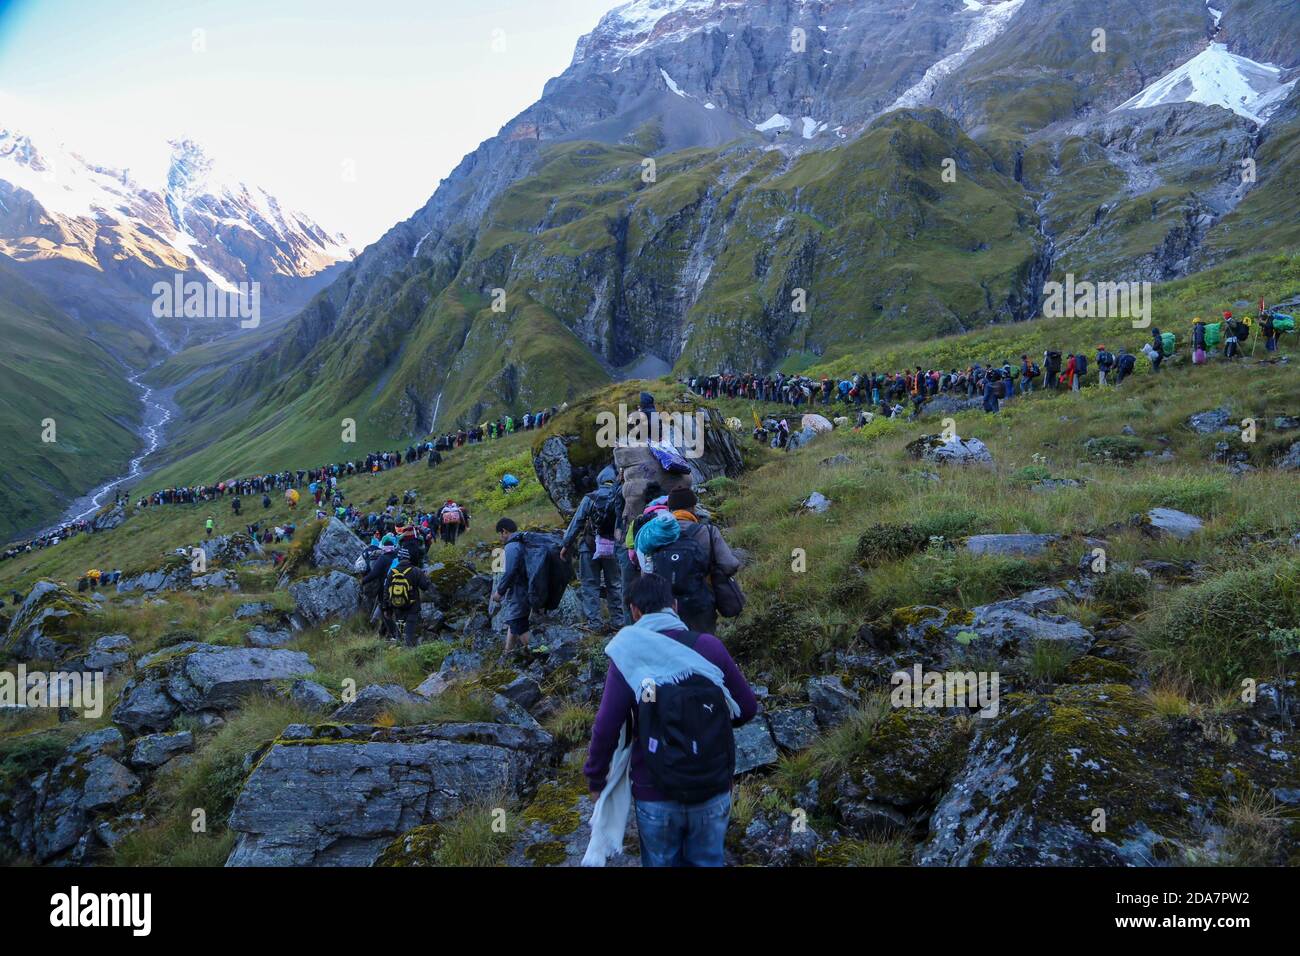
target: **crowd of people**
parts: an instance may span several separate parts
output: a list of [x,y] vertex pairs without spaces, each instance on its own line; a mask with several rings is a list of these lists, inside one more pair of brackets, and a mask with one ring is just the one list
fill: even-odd
[[[441,463],[443,454],[461,447],[505,437],[519,431],[531,431],[544,427],[560,410],[554,406],[517,417],[507,414],[471,427],[440,434],[401,450],[376,450],[362,458],[305,469],[272,472],[204,484],[166,487],[141,496],[134,504],[140,509],[176,504],[205,504],[228,499],[236,516],[242,515],[245,498],[259,498],[262,509],[270,509],[274,495],[283,495],[291,508],[296,508],[305,491],[317,509],[328,507],[337,510],[343,504],[338,488],[339,478],[383,472],[395,467],[426,461],[430,469]],[[60,525],[27,540],[13,543],[0,551],[0,560],[7,560],[47,548],[94,529],[92,521],[81,519]],[[258,522],[248,525],[249,533],[265,543],[291,539],[293,524],[263,527]],[[118,493],[114,506],[125,506],[130,500],[129,493]]]
[[[891,417],[904,413],[910,404],[914,418],[931,398],[944,394],[967,400],[980,399],[985,412],[998,412],[1000,403],[1037,390],[1078,391],[1093,381],[1100,386],[1117,386],[1137,371],[1137,356],[1124,346],[1113,352],[1103,343],[1093,350],[1067,353],[1048,348],[1039,359],[1022,353],[1018,360],[975,362],[963,369],[915,368],[880,372],[863,371],[835,379],[825,374],[816,379],[796,374],[721,373],[689,378],[686,383],[695,393],[706,399],[733,398],[798,407],[805,406],[846,407]],[[1193,363],[1205,364],[1211,347],[1219,347],[1223,360],[1232,361],[1241,357],[1252,328],[1257,327],[1267,355],[1277,351],[1282,333],[1295,331],[1292,317],[1266,310],[1250,321],[1225,311],[1222,322],[1211,325],[1198,318],[1192,326]],[[1138,350],[1148,361],[1152,373],[1158,373],[1177,347],[1173,335],[1152,327],[1149,340]],[[773,429],[760,427],[768,435]]]

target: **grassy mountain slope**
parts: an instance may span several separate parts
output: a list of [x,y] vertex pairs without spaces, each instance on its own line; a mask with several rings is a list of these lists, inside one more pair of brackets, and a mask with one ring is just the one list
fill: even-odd
[[[1272,467],[1276,454],[1300,436],[1272,428],[1273,416],[1300,412],[1299,348],[1293,336],[1283,348],[1289,362],[1189,365],[1185,346],[1159,376],[1142,370],[1119,388],[1014,399],[996,417],[968,411],[954,415],[959,434],[984,440],[996,460],[992,469],[941,469],[937,482],[903,450],[909,441],[939,428],[938,416],[877,422],[860,431],[838,430],[802,450],[785,454],[744,442],[748,467],[738,480],[720,479],[703,490],[703,502],[748,560],[741,578],[750,602],[742,617],[723,623],[721,635],[750,679],[769,687],[768,709],[801,703],[806,677],[841,670],[835,652],[852,655],[871,645],[873,630],[925,603],[953,614],[1075,576],[1087,535],[1104,534],[1113,571],[1089,598],[1063,601],[1055,609],[1102,637],[1092,655],[1078,659],[1033,648],[1002,674],[1019,695],[1101,694],[1095,673],[1104,674],[1106,698],[1128,700],[1144,741],[1208,740],[1218,761],[1234,761],[1241,749],[1226,731],[1253,714],[1237,693],[1243,676],[1267,681],[1283,666],[1273,638],[1300,623],[1293,538],[1300,530],[1294,475]],[[144,825],[105,859],[120,864],[221,865],[229,852],[228,810],[246,775],[247,758],[293,723],[318,719],[289,701],[256,697],[215,730],[195,729],[197,754],[153,782]],[[343,480],[347,497],[363,508],[380,507],[390,494],[414,488],[424,503],[455,496],[474,516],[468,543],[491,544],[494,520],[508,514],[529,527],[556,527],[561,520],[529,469],[531,434],[456,451],[440,468],[410,467]],[[825,799],[812,812],[816,826],[844,827],[832,805],[847,772],[885,774],[899,737],[918,730],[871,699],[851,721],[740,784],[728,844],[747,853],[746,827],[765,811],[806,805],[799,794],[818,779]],[[39,575],[71,580],[89,566],[141,569],[156,566],[171,549],[199,541],[208,506],[167,506],[133,514],[121,528],[0,565],[0,589],[28,585]],[[1136,345],[1144,333],[1098,320],[1046,320],[848,353],[827,366],[836,370],[914,363],[942,366],[1054,346]],[[129,606],[111,595],[101,630],[130,635],[137,654],[192,633],[212,643],[238,646],[249,623],[232,618],[236,605],[259,599],[287,609],[290,600],[265,568],[238,568],[241,595],[166,594],[166,604]],[[412,649],[390,647],[356,619],[336,628],[308,628],[290,646],[308,653],[322,685],[396,683],[412,689],[462,642],[443,639]],[[1300,263],[1293,257],[1260,257],[1246,265],[1160,287],[1157,320],[1174,328],[1178,316],[1207,312],[1239,295],[1279,298],[1300,288]],[[1205,784],[1221,817],[1190,822],[1183,839],[1195,844],[1201,827],[1227,826],[1208,858],[1218,862],[1278,863],[1275,811],[1243,819],[1237,798],[1220,793],[1221,763]],[[1211,458],[1219,435],[1199,435],[1186,426],[1188,416],[1221,405],[1264,422],[1259,443],[1243,446],[1256,470],[1237,477]],[[0,725],[0,762],[15,767],[97,725],[44,711]],[[966,534],[1033,531],[1063,535],[1062,546],[1036,558],[974,557],[959,546]],[[906,864],[923,835],[896,831],[852,839],[822,863]],[[593,705],[568,701],[569,677],[563,672],[544,689],[558,704],[545,721],[568,747],[582,748]],[[1181,508],[1205,520],[1205,530],[1188,540],[1150,539],[1128,519],[1156,506]],[[470,700],[453,695],[418,713],[423,720],[483,719]],[[925,760],[925,786],[944,788],[961,760],[962,749]],[[478,850],[443,862],[501,862],[503,850],[482,845],[470,826],[464,836]],[[1090,791],[1120,822],[1135,809],[1122,792]],[[1132,450],[1132,459],[1105,460],[1093,454],[1090,438]],[[832,500],[826,514],[809,514],[798,506],[814,490]],[[209,832],[193,835],[188,815],[195,804],[209,808]],[[507,498],[496,487],[506,470],[525,478],[520,490]],[[1066,810],[1040,805],[1028,809],[1050,822],[1066,822]],[[239,529],[227,507],[215,510],[220,533]],[[664,381],[646,384],[665,403],[680,389]],[[1128,569],[1145,560],[1163,569],[1154,580]],[[279,499],[268,512],[249,511],[281,522],[290,514]],[[1079,485],[1044,489],[1037,482],[1046,477],[1075,479]],[[1071,747],[1097,746],[1082,728],[1067,738]],[[486,681],[506,665],[489,654],[482,665]],[[724,402],[722,410],[747,420],[749,403]],[[1290,740],[1274,738],[1271,746],[1297,760]],[[1171,864],[1205,861],[1175,848]],[[806,553],[806,571],[790,565],[795,547]],[[312,528],[304,522],[296,552],[310,545]],[[599,659],[599,638],[581,650]],[[388,716],[400,723],[415,717],[399,710]]]
[[[5,479],[0,485],[0,540],[6,540],[57,518],[64,501],[125,470],[139,443],[134,428],[141,412],[138,397],[112,356],[88,337],[80,325],[61,313],[6,265],[0,265],[0,340],[6,345],[0,359],[0,433],[9,436],[5,450]],[[54,419],[56,442],[42,442],[43,420]]]

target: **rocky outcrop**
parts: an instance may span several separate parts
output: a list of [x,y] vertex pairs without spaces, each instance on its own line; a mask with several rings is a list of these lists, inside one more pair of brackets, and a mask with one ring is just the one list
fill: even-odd
[[1118,683],[1063,686],[1046,695],[1008,694],[998,720],[976,721],[976,737],[963,766],[930,818],[929,836],[916,858],[921,865],[1000,865],[1147,866],[1193,859],[1191,852],[1215,845],[1222,831],[1214,812],[1231,804],[1236,781],[1245,781],[1265,792],[1289,772],[1286,752],[1273,746],[1264,752],[1243,742],[1270,736],[1247,714],[1226,718],[1236,726],[1211,733],[1194,718],[1155,719],[1137,691]]
[[3,648],[6,657],[23,661],[37,660],[58,661],[82,647],[80,633],[100,610],[96,603],[53,581],[41,580],[35,584],[13,618],[6,632]]
[[1058,642],[1072,653],[1082,653],[1094,643],[1094,634],[1077,622],[1046,610],[1066,595],[1061,591],[1050,589],[1023,597],[981,606],[968,611],[928,606],[901,608],[873,623],[860,633],[865,648],[861,653],[841,655],[843,661],[857,669],[870,671],[877,680],[918,665],[927,670],[943,670],[950,667],[962,668],[972,654],[987,662],[990,657],[1008,666],[1038,641]]
[[300,627],[316,626],[329,620],[345,618],[357,612],[360,608],[361,592],[357,579],[336,570],[325,575],[300,581],[290,586],[289,592],[295,602],[294,621]]
[[191,642],[142,659],[135,675],[126,685],[112,714],[113,722],[136,733],[166,730],[180,713],[221,712],[237,707],[241,699],[249,694],[271,690],[277,682],[297,678],[315,671],[304,652],[226,647]]
[[227,866],[371,866],[394,839],[421,825],[443,821],[476,800],[521,794],[532,782],[552,739],[543,731],[496,724],[469,723],[387,728],[344,725],[291,725],[256,763],[233,808],[229,825],[239,836]]
[[336,517],[331,517],[320,532],[312,551],[312,564],[318,568],[346,572],[351,572],[356,559],[364,549],[365,543],[346,525]]
[[18,784],[18,788],[0,800],[0,833],[6,836],[6,844],[40,863],[63,862],[86,863],[93,852],[105,845],[96,835],[98,822],[113,816],[115,810],[140,790],[141,780],[120,761],[125,744],[121,733],[112,727],[79,736],[49,768]]
[[[624,412],[633,415],[638,407],[640,390],[618,387],[598,394],[576,405],[557,417],[533,447],[534,468],[540,482],[562,514],[572,515],[583,496],[596,488],[599,471],[614,461],[615,442],[604,443],[610,436],[602,433],[603,415],[617,420],[621,405]],[[657,413],[665,439],[682,451],[690,468],[690,481],[684,482],[685,474],[677,478],[679,483],[702,484],[716,477],[737,475],[743,467],[743,456],[734,434],[719,411],[698,401],[687,391],[672,402],[664,404]],[[697,413],[703,423],[703,442],[693,434],[678,434],[673,424],[689,420],[693,430]],[[698,454],[686,454],[688,448],[693,448]]]

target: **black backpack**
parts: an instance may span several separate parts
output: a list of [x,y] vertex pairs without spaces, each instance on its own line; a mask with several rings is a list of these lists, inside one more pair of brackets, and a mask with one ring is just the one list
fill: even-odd
[[[656,788],[669,799],[691,804],[701,802],[729,790],[735,770],[735,743],[730,714],[723,691],[705,676],[693,675],[677,683],[640,689],[638,701],[638,738],[647,768]],[[688,631],[671,637],[688,647],[693,647],[700,634]]]
[[592,506],[588,519],[588,528],[595,534],[602,538],[611,539],[615,538],[617,530],[617,522],[620,514],[619,497],[615,492],[615,487],[598,489],[592,496]]
[[655,551],[653,557],[654,573],[670,581],[673,595],[678,604],[679,614],[685,619],[711,614],[715,606],[713,594],[707,583],[709,568],[709,557],[693,539],[684,535],[673,542]]
[[1136,364],[1136,360],[1135,356],[1129,353],[1125,353],[1118,358],[1118,366],[1126,374],[1132,372]]
[[1061,365],[1062,355],[1059,351],[1049,351],[1047,354],[1047,361],[1050,367],[1059,368]]
[[528,580],[528,599],[531,609],[552,611],[558,608],[566,589],[575,576],[572,566],[559,556],[559,546],[551,537],[531,532],[520,534],[525,552],[525,568]]
[[1084,375],[1087,371],[1088,367],[1088,361],[1086,356],[1082,354],[1076,354],[1076,373],[1080,376]]

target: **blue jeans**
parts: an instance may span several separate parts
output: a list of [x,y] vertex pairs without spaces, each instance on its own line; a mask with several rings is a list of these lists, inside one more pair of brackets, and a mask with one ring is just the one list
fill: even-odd
[[728,791],[701,803],[687,804],[674,801],[636,801],[642,867],[724,867],[724,842],[730,811],[731,795]]

